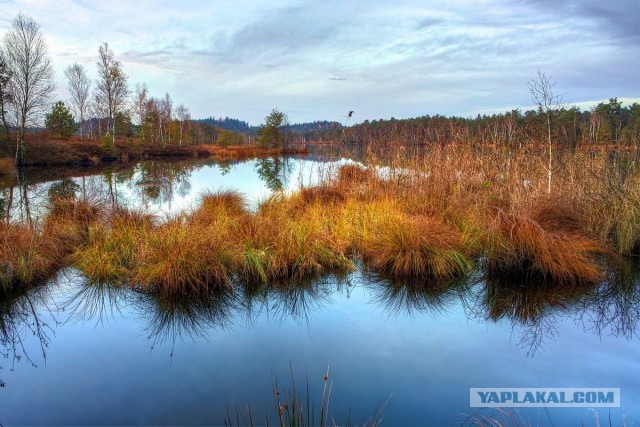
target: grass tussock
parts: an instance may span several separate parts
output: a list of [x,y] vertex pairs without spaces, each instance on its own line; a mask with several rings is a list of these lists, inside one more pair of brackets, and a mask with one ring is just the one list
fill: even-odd
[[244,244],[244,258],[239,277],[248,282],[268,283],[274,281],[298,281],[313,277],[327,271],[347,271],[353,269],[353,264],[346,254],[348,243],[337,232],[337,226],[327,208],[322,204],[317,202],[297,211],[296,215],[292,217],[291,212],[296,206],[294,202],[305,202],[302,197],[288,198],[281,196],[274,196],[261,204],[249,225]]
[[73,256],[74,265],[81,270],[91,282],[120,282],[127,281],[130,276],[130,272],[135,267],[140,244],[154,227],[155,218],[142,212],[133,210],[116,209],[107,221],[97,223],[90,227],[87,244],[78,250]]
[[491,229],[492,237],[488,252],[488,271],[494,277],[530,277],[569,285],[584,284],[596,284],[604,280],[605,265],[604,261],[615,254],[610,247],[584,228],[585,220],[565,203],[551,199],[537,201],[530,209],[513,212],[498,210]]
[[21,286],[42,280],[52,274],[55,268],[55,264],[52,250],[56,250],[52,242],[50,243],[27,225],[0,223],[0,258],[2,262],[0,266],[0,284],[2,291],[6,292],[17,286]]
[[61,268],[69,264],[69,256],[78,246],[83,244],[87,237],[90,224],[97,219],[97,208],[85,201],[63,200],[55,200],[48,215],[44,218],[43,225],[33,224],[29,225],[6,222],[0,223],[0,267],[0,286],[5,292],[16,287],[24,287],[37,284],[47,279],[56,273]]
[[363,240],[362,254],[366,265],[374,270],[386,275],[397,278],[428,279],[436,279],[447,280],[462,276],[471,270],[473,264],[462,251],[462,235],[436,218],[399,215],[389,215]]
[[250,211],[242,194],[232,191],[203,193],[198,208],[162,222],[140,212],[116,210],[109,215],[99,215],[95,207],[79,201],[55,200],[48,216],[36,228],[6,223],[2,230],[2,284],[32,280],[68,262],[70,252],[72,262],[93,281],[113,281],[166,295],[199,294],[228,286],[235,279],[254,284],[301,282],[326,273],[350,271],[360,259],[370,269],[397,279],[416,279],[425,283],[462,277],[480,260],[491,277],[513,279],[532,287],[536,281],[569,286],[598,283],[617,254],[636,254],[640,246],[640,174],[636,160],[611,162],[605,153],[565,153],[554,158],[551,193],[548,189],[548,158],[541,150],[480,150],[454,145],[433,147],[419,156],[390,155],[369,158],[366,168],[351,163],[323,175],[328,178],[319,185],[302,189],[294,194],[277,193]]
[[164,296],[180,294],[205,294],[214,289],[230,286],[230,278],[237,260],[237,248],[229,238],[227,231],[214,226],[210,227],[186,226],[184,218],[178,217],[144,235],[134,269],[132,282],[143,289],[152,289]]

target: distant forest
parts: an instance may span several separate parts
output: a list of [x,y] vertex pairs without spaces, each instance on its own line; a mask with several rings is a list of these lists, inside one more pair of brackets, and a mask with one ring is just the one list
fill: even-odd
[[[505,113],[489,115],[478,115],[474,118],[448,117],[437,115],[405,119],[369,120],[343,129],[338,123],[335,127],[304,131],[305,141],[339,141],[351,143],[391,142],[408,143],[443,143],[454,142],[472,145],[497,145],[518,146],[545,143],[547,131],[547,115],[541,110],[522,111],[517,109]],[[579,144],[615,144],[640,147],[640,104],[636,103],[626,106],[616,98],[612,98],[607,102],[602,102],[588,111],[583,111],[576,107],[566,107],[553,112],[550,118],[552,138],[554,143],[572,146]]]
[[[517,109],[505,113],[489,115],[478,115],[474,118],[450,117],[438,115],[404,119],[391,118],[369,121],[346,127],[335,121],[319,121],[284,126],[283,130],[289,133],[288,140],[298,142],[329,142],[368,143],[372,142],[427,143],[438,143],[455,142],[476,145],[508,145],[517,146],[544,143],[547,131],[546,114],[541,110],[522,111]],[[616,98],[612,98],[607,102],[603,102],[585,112],[576,107],[566,107],[553,112],[551,118],[552,139],[555,143],[573,146],[579,143],[600,144],[616,144],[640,146],[640,104],[636,103],[626,106]],[[195,120],[222,129],[254,135],[259,128],[242,121],[228,118]]]

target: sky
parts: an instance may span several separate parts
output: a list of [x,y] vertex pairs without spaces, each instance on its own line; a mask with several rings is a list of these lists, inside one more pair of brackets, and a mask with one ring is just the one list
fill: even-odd
[[95,79],[99,44],[107,41],[128,76],[130,87],[146,81],[152,95],[160,97],[168,92],[176,105],[182,103],[189,108],[192,118],[233,117],[258,125],[275,107],[288,114],[291,123],[324,120],[346,121],[347,111],[355,111],[351,123],[391,117],[403,118],[440,114],[466,117],[532,107],[526,83],[537,76],[538,69],[554,79],[558,93],[565,93],[565,101],[586,108],[614,96],[626,104],[640,100],[640,0],[469,0],[412,0],[324,1],[296,0],[177,1],[163,0],[0,0],[0,35],[4,35],[16,13],[23,12],[40,24],[56,71],[57,99],[69,99],[63,69],[75,62],[85,66],[90,76]]

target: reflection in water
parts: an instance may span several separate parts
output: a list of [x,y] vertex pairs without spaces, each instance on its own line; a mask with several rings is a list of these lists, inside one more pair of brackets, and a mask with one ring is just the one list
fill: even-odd
[[109,283],[91,283],[83,281],[80,275],[76,275],[76,282],[80,283],[72,290],[70,295],[63,304],[62,307],[68,314],[68,321],[79,323],[90,322],[95,321],[97,325],[103,323],[123,313],[123,309],[130,305],[128,297],[130,290],[121,286],[116,286]]
[[611,279],[597,286],[563,286],[550,284],[526,285],[519,286],[513,283],[486,279],[483,285],[478,283],[471,308],[472,316],[483,321],[496,322],[505,319],[511,323],[514,334],[519,338],[519,345],[527,351],[530,356],[544,349],[544,342],[559,335],[560,325],[566,319],[582,325],[584,329],[599,336],[608,335],[630,339],[637,336],[637,329],[640,318],[640,284],[637,271],[620,272],[612,275]]
[[172,346],[172,356],[174,345],[184,339],[206,339],[214,329],[222,329],[231,326],[236,312],[240,304],[234,292],[226,289],[214,292],[210,295],[198,298],[190,296],[166,298],[153,294],[136,293],[135,302],[139,318],[143,324],[148,338],[152,344],[152,348],[158,345],[170,342]]
[[465,302],[466,296],[470,291],[467,280],[450,281],[452,282],[426,283],[422,281],[405,281],[386,279],[372,273],[366,277],[372,286],[373,301],[388,313],[389,317],[396,317],[406,315],[412,316],[419,313],[428,312],[435,314],[444,314],[461,302]]
[[640,321],[640,283],[638,279],[640,271],[640,262],[634,260],[627,264],[613,275],[612,279],[596,288],[588,298],[583,299],[576,309],[576,317],[586,329],[600,336],[607,334],[617,337],[623,337],[629,340],[634,337],[638,338],[638,325]]
[[[57,325],[57,321],[52,310],[48,307],[47,303],[50,299],[48,287],[45,286],[11,295],[4,294],[0,298],[0,354],[3,358],[11,361],[11,370],[15,369],[15,364],[24,360],[36,368],[37,356],[32,351],[32,347],[37,347],[36,351],[46,363],[46,350],[51,342],[51,337],[55,335],[53,328]],[[4,387],[4,383],[0,378],[0,386]]]
[[256,165],[256,171],[258,175],[269,189],[273,191],[281,191],[287,186],[293,169],[293,165],[289,157],[274,157],[272,158],[262,158],[257,160]]
[[[179,199],[195,202],[197,195],[193,191],[195,185],[199,192],[224,183],[210,179],[217,175],[223,177],[238,165],[242,175],[251,170],[252,179],[246,183],[252,190],[256,189],[272,192],[289,188],[292,175],[298,166],[302,172],[303,164],[296,165],[291,158],[278,157],[236,161],[188,160],[171,161],[161,160],[150,160],[126,167],[120,165],[102,166],[97,171],[72,168],[54,168],[50,170],[24,168],[14,177],[0,179],[0,216],[6,221],[29,223],[46,213],[51,198],[81,198],[112,207],[124,206],[131,208],[159,208],[172,212],[186,207],[184,203],[175,203]],[[200,170],[207,172],[194,178]]]
[[258,317],[265,315],[268,319],[282,323],[290,318],[299,321],[304,321],[308,327],[311,314],[316,310],[332,302],[331,297],[334,292],[339,292],[342,287],[341,281],[337,277],[329,276],[318,279],[294,283],[284,283],[270,286],[248,285],[244,287],[245,300],[244,305],[247,324],[253,324]]
[[126,182],[136,195],[147,206],[149,202],[160,203],[170,203],[173,199],[176,193],[183,197],[188,194],[191,188],[191,184],[189,179],[195,167],[193,163],[185,162],[148,161],[140,164],[136,169],[136,177],[132,176],[123,177],[122,182]]

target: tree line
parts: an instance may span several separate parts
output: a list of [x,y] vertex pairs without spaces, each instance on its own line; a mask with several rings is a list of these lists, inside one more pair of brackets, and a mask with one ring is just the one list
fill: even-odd
[[0,139],[6,142],[6,150],[15,156],[15,164],[23,164],[25,159],[25,134],[28,129],[41,126],[43,117],[51,138],[66,139],[78,132],[81,139],[100,140],[107,148],[115,145],[117,136],[130,137],[135,136],[144,142],[161,146],[211,143],[236,144],[244,142],[242,136],[234,132],[221,130],[207,123],[198,123],[191,120],[189,109],[183,104],[176,105],[168,93],[160,97],[151,96],[146,83],[137,83],[132,90],[121,62],[116,59],[113,51],[106,42],[99,46],[95,80],[91,79],[86,68],[76,63],[68,67],[64,71],[70,96],[66,103],[62,101],[55,102],[55,74],[40,27],[31,17],[19,13],[12,21],[0,44]]
[[349,127],[343,132],[336,128],[331,134],[318,134],[313,136],[321,138],[333,138],[355,143],[381,142],[436,143],[456,142],[473,145],[495,145],[517,147],[524,145],[542,145],[547,143],[549,132],[554,143],[574,147],[579,144],[612,144],[636,147],[640,145],[640,104],[636,103],[625,106],[616,98],[612,98],[607,102],[602,102],[588,111],[582,111],[577,107],[563,107],[548,112],[542,109],[523,111],[516,109],[502,114],[478,115],[474,118],[448,117],[437,115],[407,119],[367,120],[360,124]]

